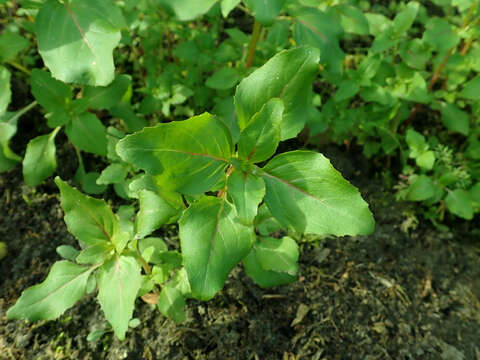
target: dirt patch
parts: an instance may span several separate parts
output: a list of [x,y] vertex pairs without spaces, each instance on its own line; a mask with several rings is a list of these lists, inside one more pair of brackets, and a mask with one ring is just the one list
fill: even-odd
[[426,223],[407,233],[402,231],[412,219],[408,205],[396,203],[378,182],[369,183],[369,174],[358,173],[345,156],[337,156],[334,162],[352,176],[371,206],[377,221],[376,233],[368,237],[308,239],[302,245],[300,281],[291,285],[265,290],[259,288],[246,276],[240,267],[234,270],[222,292],[210,302],[189,301],[187,307],[187,322],[177,326],[150,306],[138,301],[134,316],[141,320],[141,325],[128,331],[126,342],[120,342],[109,332],[97,342],[87,342],[86,337],[92,330],[104,328],[107,324],[93,296],[88,296],[56,321],[32,323],[6,320],[5,313],[25,288],[43,280],[52,264],[59,258],[54,249],[61,244],[75,245],[75,240],[66,230],[57,196],[57,189],[51,180],[34,190],[24,186],[20,169],[0,174],[0,240],[8,244],[8,255],[0,263],[0,359],[216,359],[315,359],[417,359],[480,360],[480,242],[463,231],[439,232]]

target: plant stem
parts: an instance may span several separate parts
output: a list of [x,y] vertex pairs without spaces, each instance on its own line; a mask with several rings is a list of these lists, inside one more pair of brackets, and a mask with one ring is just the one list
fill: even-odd
[[15,62],[11,60],[7,60],[6,63],[28,75],[32,74],[31,73],[31,71],[22,65]]
[[255,20],[253,29],[252,36],[249,46],[247,60],[246,65],[246,69],[248,69],[252,66],[256,50],[257,45],[260,37],[260,33],[261,27],[260,23],[256,20]]
[[17,120],[26,113],[35,107],[38,103],[37,101],[34,101],[32,102],[23,108],[14,113],[14,114],[11,118],[7,120],[7,123],[9,123],[13,122]]

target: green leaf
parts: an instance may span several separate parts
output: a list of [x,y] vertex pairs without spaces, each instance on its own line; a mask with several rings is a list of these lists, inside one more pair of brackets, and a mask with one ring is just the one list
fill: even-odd
[[221,10],[223,17],[227,17],[230,12],[242,1],[240,0],[221,0],[220,6],[221,4]]
[[229,195],[232,199],[238,214],[238,216],[241,222],[247,225],[252,223],[257,213],[258,207],[265,194],[265,184],[262,178],[252,174],[235,169],[228,178],[227,186]]
[[409,1],[406,6],[404,10],[398,13],[393,20],[393,29],[395,33],[399,35],[403,35],[409,30],[413,23],[417,15],[419,8],[419,3],[415,1]]
[[3,115],[6,111],[11,99],[10,77],[11,77],[10,73],[5,67],[1,66],[0,67],[0,116]]
[[414,160],[416,160],[416,164],[421,168],[427,170],[431,170],[433,167],[435,160],[435,156],[433,151],[426,151],[420,155]]
[[459,95],[467,99],[474,100],[480,100],[480,77],[476,75],[476,77],[466,83],[463,88]]
[[419,156],[426,151],[427,151],[429,147],[426,141],[424,136],[418,132],[412,129],[408,129],[406,133],[406,137],[405,138],[408,145],[411,150],[410,156],[411,158],[415,158]]
[[348,99],[354,96],[358,93],[359,89],[359,87],[355,81],[349,79],[345,79],[340,82],[338,89],[334,96],[335,103],[336,102],[340,102]]
[[186,120],[161,124],[154,127],[144,129],[140,132],[126,137],[117,144],[117,153],[125,160],[153,175],[160,175],[158,180],[162,187],[170,191],[176,191],[186,194],[199,194],[209,190],[225,175],[224,171],[232,154],[233,148],[231,137],[228,130],[222,121],[207,113]]
[[469,192],[461,189],[457,189],[449,192],[445,200],[446,205],[449,211],[454,214],[464,219],[470,220],[473,219],[474,211],[472,203]]
[[412,201],[423,201],[435,195],[435,187],[430,177],[423,175],[419,175],[413,180],[408,189],[407,196],[406,195],[407,200]]
[[100,174],[96,172],[86,172],[80,165],[75,173],[74,180],[81,185],[81,189],[85,192],[92,195],[99,194],[103,193],[106,189],[108,185],[97,185],[97,181],[100,176]]
[[281,131],[280,127],[284,108],[283,102],[277,98],[273,98],[266,103],[250,120],[241,133],[238,144],[238,152],[240,159],[246,160],[251,163],[255,163],[267,160],[275,153],[281,138]]
[[98,298],[102,309],[108,321],[112,326],[116,336],[121,340],[125,339],[125,334],[128,328],[128,324],[133,314],[135,299],[142,282],[141,275],[141,268],[137,261],[132,257],[128,256],[119,256],[104,264],[98,271],[97,279],[99,291]]
[[292,276],[288,274],[283,272],[279,272],[271,271],[263,269],[257,256],[257,251],[255,247],[243,260],[243,264],[247,275],[252,278],[255,283],[262,287],[266,288],[280,285],[284,285],[295,281],[297,278],[296,276]]
[[215,89],[221,90],[225,90],[229,89],[233,87],[239,82],[240,78],[240,74],[238,70],[227,66],[222,68],[216,72],[206,80],[205,85],[210,88]]
[[113,244],[111,243],[102,242],[102,243],[95,244],[85,248],[80,253],[75,259],[77,263],[82,264],[98,264],[102,263],[106,260],[113,256],[115,250]]
[[476,212],[480,211],[480,181],[470,188],[469,193],[469,197],[472,201],[472,204]]
[[86,245],[94,245],[111,240],[114,234],[119,231],[119,226],[118,221],[108,205],[102,200],[97,199],[84,195],[57,177],[55,181],[60,190],[61,196],[61,205],[65,213],[65,221],[70,232],[81,242]]
[[29,45],[29,41],[23,37],[15,33],[9,32],[4,32],[0,37],[0,63],[9,60],[14,59],[19,52],[25,49]]
[[[98,1],[94,0],[73,0],[61,3],[55,0],[47,0],[41,8],[36,17],[35,26],[39,51],[46,65],[52,73],[54,77],[65,82],[96,86],[107,86],[114,78],[114,66],[112,52],[121,39],[120,29],[126,25],[120,10],[111,0]],[[52,24],[52,19],[56,20]]]
[[161,0],[165,5],[170,7],[175,13],[179,20],[183,21],[187,21],[192,20],[208,12],[213,5],[219,1],[217,0],[178,0],[174,1],[166,0]]
[[292,276],[297,276],[299,268],[298,262],[299,254],[299,250],[297,242],[289,237],[284,237],[280,239],[269,237],[261,238],[255,245],[256,257],[263,270],[272,271],[280,273],[286,273]]
[[343,29],[332,14],[323,12],[315,8],[302,8],[299,12],[294,14],[294,39],[297,45],[308,45],[316,47],[320,50],[322,64],[325,64],[325,70],[332,73],[337,74],[342,73],[344,54],[339,45],[340,38],[343,34]]
[[80,251],[71,246],[67,245],[61,245],[56,248],[56,252],[63,258],[67,260],[74,261],[80,252]]
[[49,72],[37,69],[33,69],[31,75],[31,87],[33,95],[40,105],[41,105],[50,112],[60,111],[64,111],[68,103],[72,97],[72,92],[69,86],[62,82],[51,77]]
[[448,51],[455,46],[460,42],[460,38],[451,25],[446,19],[434,17],[434,18],[429,19],[425,25],[426,29],[423,36],[424,41],[432,46],[435,51],[442,53]]
[[67,124],[65,131],[70,141],[81,150],[95,154],[105,156],[107,153],[107,146],[106,129],[100,120],[92,113],[87,112],[73,117],[70,123]]
[[68,261],[59,261],[53,265],[46,279],[41,283],[25,290],[14,306],[7,311],[7,317],[10,319],[16,319],[23,318],[31,321],[56,319],[83,297],[86,291],[87,282],[91,272],[97,267],[86,267],[78,265]]
[[185,306],[185,300],[182,292],[174,287],[168,285],[163,287],[160,293],[157,306],[160,312],[165,316],[173,320],[177,323],[181,323],[186,319],[186,315],[184,310]]
[[[460,133],[466,136],[469,134],[470,130],[469,121],[470,123],[469,115],[464,111],[460,109],[454,104],[447,103],[443,103],[441,108],[442,112],[442,120],[445,126],[451,131]],[[480,86],[479,89],[480,92]]]
[[152,263],[157,264],[162,262],[160,256],[160,254],[168,251],[168,247],[164,241],[160,238],[154,237],[150,237],[146,238],[138,240],[138,249],[143,258],[148,262]]
[[253,15],[257,21],[263,25],[268,26],[272,25],[276,17],[280,12],[286,0],[271,0],[267,1],[259,0],[244,0],[245,5],[252,11]]
[[179,232],[184,263],[191,287],[193,296],[198,299],[207,300],[213,297],[223,286],[228,275],[233,268],[243,257],[247,255],[253,245],[255,235],[252,227],[241,224],[236,214],[234,207],[223,198],[205,197],[190,206],[184,213],[179,222]]
[[175,204],[172,203],[165,199],[160,195],[148,190],[141,190],[138,194],[139,196],[140,210],[137,215],[135,223],[136,233],[136,238],[143,238],[151,233],[180,213],[183,208],[182,200],[178,199]]
[[293,151],[276,156],[263,168],[266,187],[265,201],[273,216],[282,224],[300,233],[330,234],[339,236],[346,235],[369,234],[374,230],[374,220],[366,202],[362,198],[358,190],[342,177],[340,173],[333,168],[328,159],[318,153],[306,151]]
[[340,23],[343,28],[345,32],[354,34],[363,35],[369,35],[370,32],[368,20],[367,19],[361,10],[356,7],[350,5],[342,4],[334,7],[334,11],[339,14],[340,18]]
[[131,85],[131,77],[127,75],[117,75],[112,83],[105,87],[92,87],[90,86],[85,88],[82,99],[86,102],[88,107],[92,109],[109,109],[122,102],[122,99],[127,92]]
[[23,160],[23,175],[26,184],[33,187],[39,185],[44,180],[55,172],[57,166],[55,154],[56,154],[55,137],[60,129],[59,127],[49,134],[40,136],[33,139],[28,143],[24,159]]
[[420,70],[424,70],[431,57],[431,53],[426,44],[420,39],[416,38],[411,40],[400,43],[400,47],[399,54],[404,62],[409,66],[415,69]]
[[319,57],[318,50],[310,47],[301,47],[283,51],[274,56],[264,65],[255,71],[249,76],[241,81],[236,90],[235,101],[239,125],[242,130],[246,127],[250,119],[272,98],[280,98],[284,103],[285,107],[281,127],[281,139],[285,140],[296,136],[303,127],[308,115],[307,109],[311,98],[311,84],[317,73]]
[[100,177],[96,180],[97,184],[106,184],[104,185],[111,184],[120,183],[124,181],[127,175],[128,170],[125,164],[113,163],[109,165],[101,172]]

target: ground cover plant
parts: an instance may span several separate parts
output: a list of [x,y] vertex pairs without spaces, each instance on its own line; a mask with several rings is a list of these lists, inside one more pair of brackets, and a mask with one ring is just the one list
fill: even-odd
[[[474,1],[435,1],[429,8],[418,2],[394,3],[388,8],[365,2],[272,1],[268,5],[255,1],[139,1],[111,2],[46,0],[17,3],[4,0],[0,5],[7,21],[0,37],[0,87],[0,171],[10,170],[21,162],[26,185],[37,186],[56,173],[56,137],[64,133],[79,160],[74,180],[86,194],[103,194],[111,184],[116,194],[128,202],[114,213],[105,201],[88,197],[56,177],[67,225],[80,242],[80,249],[61,247],[57,251],[65,259],[55,264],[45,282],[26,290],[7,316],[32,320],[56,318],[85,294],[98,290],[98,300],[117,337],[124,339],[138,296],[178,322],[184,319],[185,298],[210,299],[221,289],[230,271],[241,261],[248,275],[261,286],[274,286],[295,280],[298,274],[298,244],[302,234],[339,235],[369,234],[373,229],[373,217],[358,192],[318,152],[298,150],[276,153],[280,142],[299,136],[311,147],[326,138],[350,147],[358,144],[372,161],[399,161],[402,170],[396,187],[398,198],[423,203],[422,215],[441,227],[448,214],[472,221],[480,210],[478,98],[478,4]],[[38,107],[45,117],[39,128],[49,130],[29,141],[22,158],[10,149],[21,116]],[[11,74],[30,83],[32,102],[16,111],[9,111]],[[174,250],[152,233],[167,223],[179,223],[181,251]],[[52,18],[64,27],[61,35],[52,23]],[[122,299],[121,312],[116,309],[118,299]],[[383,173],[386,180],[394,178],[390,173]]]

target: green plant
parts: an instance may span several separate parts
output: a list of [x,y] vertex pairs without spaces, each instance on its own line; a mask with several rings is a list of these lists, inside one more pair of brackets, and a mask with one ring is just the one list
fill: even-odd
[[[240,132],[236,139],[220,119],[207,113],[184,120],[148,127],[119,141],[116,147],[121,158],[136,168],[144,170],[145,174],[136,175],[131,187],[135,188],[139,197],[140,209],[133,223],[134,208],[122,208],[115,215],[105,202],[82,194],[57,177],[67,226],[80,242],[81,251],[68,247],[59,247],[58,252],[68,259],[55,263],[45,281],[26,290],[7,314],[8,318],[45,319],[50,320],[56,318],[88,292],[98,291],[97,298],[116,335],[123,340],[133,313],[135,300],[139,297],[156,305],[163,314],[177,321],[184,320],[185,297],[208,300],[221,290],[230,271],[241,261],[249,276],[261,286],[268,287],[294,281],[298,274],[299,249],[295,238],[297,234],[344,235],[367,234],[374,230],[374,218],[358,191],[343,178],[323,155],[310,151],[294,151],[274,155],[280,141],[294,136],[303,125],[304,119],[298,116],[308,97],[312,80],[316,73],[319,57],[317,49],[302,47],[279,53],[241,82],[236,91],[235,104]],[[148,236],[164,223],[178,221],[181,252],[170,250],[162,239]],[[277,238],[271,234],[280,229],[289,235]]]

